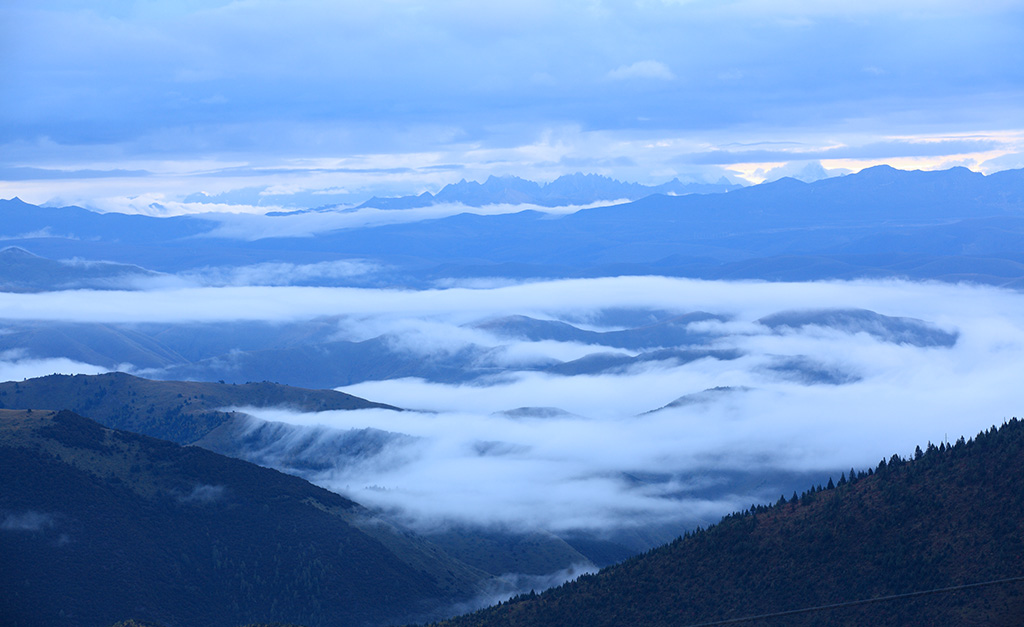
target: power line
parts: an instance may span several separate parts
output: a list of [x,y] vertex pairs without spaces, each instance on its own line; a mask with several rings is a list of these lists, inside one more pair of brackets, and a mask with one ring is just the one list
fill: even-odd
[[1024,576],[1016,577],[935,589],[858,600],[834,604],[810,607],[792,610],[705,623],[692,624],[685,627],[709,627],[734,624],[772,618],[789,616],[826,610],[907,598],[962,590],[1014,582],[1024,581]]

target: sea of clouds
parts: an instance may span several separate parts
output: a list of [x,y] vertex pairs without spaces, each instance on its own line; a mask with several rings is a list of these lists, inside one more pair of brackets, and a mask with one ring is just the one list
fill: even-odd
[[[365,504],[390,511],[412,525],[429,530],[451,523],[559,531],[624,529],[639,526],[706,523],[756,502],[763,502],[853,468],[865,469],[896,453],[909,457],[916,446],[970,436],[1021,412],[1024,402],[1020,363],[1024,363],[1024,294],[990,287],[896,281],[794,283],[714,282],[658,277],[619,277],[510,284],[502,281],[415,291],[342,288],[222,287],[107,292],[81,291],[0,295],[0,306],[8,319],[107,322],[219,322],[235,320],[292,321],[339,315],[338,336],[355,340],[387,335],[393,349],[440,362],[471,347],[499,369],[463,384],[412,378],[363,381],[341,391],[407,409],[300,413],[284,408],[243,408],[258,419],[290,425],[292,435],[320,433],[326,448],[344,430],[369,428],[410,437],[396,437],[378,451],[353,458],[340,451],[337,463],[309,475],[314,481]],[[719,317],[689,324],[704,349],[733,351],[734,358],[648,360],[592,374],[561,375],[543,371],[543,366],[601,353],[635,356],[644,351],[593,341],[530,340],[480,323],[515,314],[569,322],[588,331],[611,331],[607,311],[630,311],[654,320],[703,310]],[[862,310],[906,320],[950,339],[946,344],[913,341],[875,329],[820,325],[770,326],[762,319],[781,312]],[[42,375],[58,370],[96,372],[94,366],[7,354],[0,370],[6,377]],[[284,438],[276,451],[264,452],[264,461],[293,453]]]

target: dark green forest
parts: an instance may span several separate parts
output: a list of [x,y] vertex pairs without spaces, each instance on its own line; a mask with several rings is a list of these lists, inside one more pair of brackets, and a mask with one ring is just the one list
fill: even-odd
[[308,625],[375,625],[430,616],[438,608],[472,596],[483,574],[447,557],[443,552],[368,520],[371,514],[357,504],[296,477],[203,450],[108,428],[70,412],[1,410],[0,419],[0,545],[0,614],[6,627],[105,626],[130,618],[170,627],[200,625],[232,627],[258,621],[287,621]]
[[[726,623],[750,625],[1024,625],[1024,423],[1014,418],[998,429],[994,427],[972,439],[918,448],[909,460],[895,455],[867,471],[851,470],[833,482],[728,516],[718,524],[686,534],[670,544],[540,594],[530,593],[477,613],[437,623],[438,627],[545,626],[678,626]],[[959,587],[1015,577],[1014,581],[888,600],[870,601],[883,597]],[[753,620],[738,619],[863,600],[867,603]]]
[[[413,538],[364,523],[368,512],[355,503],[294,477],[200,449],[106,428],[70,412],[0,410],[0,559],[17,567],[0,570],[0,611],[7,625],[109,626],[129,619],[164,627],[199,624],[229,627],[271,621],[307,625],[373,625],[420,621],[456,601],[474,596],[486,575]],[[820,485],[729,515],[717,524],[687,533],[669,544],[554,589],[525,594],[480,612],[435,623],[440,627],[544,625],[702,625],[718,623],[756,625],[1021,625],[1024,613],[1024,421],[1012,419],[971,438],[919,447],[908,459],[895,454],[867,470],[853,469]]]

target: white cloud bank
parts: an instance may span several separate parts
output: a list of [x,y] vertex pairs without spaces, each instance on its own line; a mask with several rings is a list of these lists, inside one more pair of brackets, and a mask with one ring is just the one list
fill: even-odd
[[[852,467],[863,469],[894,453],[909,455],[915,446],[966,436],[1022,412],[1024,393],[1019,381],[1024,355],[1024,294],[981,286],[878,281],[802,283],[713,282],[657,277],[622,277],[414,291],[339,288],[237,287],[158,290],[143,293],[74,291],[42,294],[0,294],[0,307],[7,318],[108,322],[159,322],[255,320],[282,321],[342,315],[339,335],[356,340],[388,335],[391,349],[441,362],[465,347],[485,348],[496,374],[462,385],[411,378],[362,382],[343,391],[416,411],[373,410],[303,414],[279,410],[249,410],[262,419],[336,429],[373,428],[410,435],[374,457],[342,463],[314,479],[361,502],[397,511],[411,523],[428,526],[452,522],[565,529],[603,529],[672,522],[713,522],[721,514],[793,491]],[[692,323],[689,329],[707,334],[701,348],[734,351],[732,359],[703,358],[684,363],[668,358],[595,374],[555,375],[536,368],[596,353],[638,354],[599,336],[587,341],[525,340],[474,323],[515,314],[550,320],[590,320],[589,329],[600,329],[598,313],[616,307],[679,313],[707,311],[725,318]],[[871,325],[861,330],[813,325],[770,328],[757,320],[778,312],[854,308],[871,310],[885,316],[917,319],[932,329],[955,335],[955,344],[900,343],[901,336],[887,337]],[[0,374],[12,379],[85,366],[8,355]],[[655,412],[683,396],[691,401]],[[700,394],[712,388],[731,388],[727,393]],[[561,410],[510,411],[526,407]]]
[[80,362],[65,358],[36,358],[26,357],[18,351],[5,351],[0,353],[0,381],[17,381],[55,374],[85,374],[90,375],[101,374],[109,371],[108,369],[97,365]]
[[[502,525],[537,525],[551,529],[604,528],[685,520],[708,522],[725,513],[792,491],[777,479],[796,473],[818,473],[820,482],[852,467],[865,470],[895,452],[909,456],[916,445],[968,436],[1021,411],[1024,393],[1016,383],[1024,350],[1024,319],[985,314],[958,322],[959,340],[952,348],[886,343],[870,336],[814,329],[778,335],[766,331],[722,337],[717,343],[745,350],[746,356],[729,362],[706,359],[683,365],[659,364],[615,374],[563,377],[530,372],[480,385],[446,385],[415,379],[368,382],[344,388],[347,392],[406,407],[424,408],[436,413],[357,412],[300,416],[256,412],[265,419],[353,428],[371,426],[422,438],[412,462],[363,474],[358,467],[320,480],[360,501],[405,511],[411,522],[453,520]],[[797,356],[854,373],[860,380],[840,385],[796,382],[770,368],[780,359]],[[681,397],[727,386],[733,389],[696,402],[649,413]],[[536,417],[501,411],[523,406],[560,408],[567,413],[538,412]],[[721,491],[713,496],[705,489],[720,482]],[[731,473],[742,473],[743,480],[728,479]]]
[[408,223],[444,218],[460,214],[489,215],[500,215],[532,211],[553,215],[566,215],[586,209],[623,203],[629,200],[609,200],[583,205],[567,205],[555,207],[547,207],[529,204],[495,204],[473,207],[455,203],[441,203],[434,205],[398,210],[381,209],[372,207],[327,210],[311,212],[299,212],[273,216],[246,214],[213,214],[208,217],[221,223],[204,236],[252,240],[281,237],[309,237],[316,234],[338,230]]
[[[291,320],[344,315],[339,334],[353,340],[388,334],[393,349],[440,361],[464,347],[484,347],[500,367],[499,375],[460,385],[408,379],[363,382],[344,391],[419,412],[361,411],[299,415],[285,411],[251,410],[266,420],[343,429],[370,427],[415,436],[415,442],[364,463],[346,463],[316,479],[364,503],[401,511],[411,522],[430,525],[448,521],[567,529],[575,527],[603,528],[682,520],[711,522],[724,513],[779,494],[772,491],[787,477],[869,467],[893,453],[910,454],[915,446],[971,434],[1020,412],[1024,398],[1018,379],[1024,356],[1024,294],[979,286],[878,281],[810,283],[709,282],[659,277],[624,277],[417,291],[285,287],[214,288],[127,293],[74,292],[0,295],[0,304],[9,317],[94,321]],[[467,324],[517,313],[541,319],[594,320],[597,311],[623,307],[678,312],[709,311],[729,319],[694,323],[690,328],[711,334],[706,348],[737,351],[736,359],[662,360],[598,374],[563,376],[532,370],[537,364],[571,360],[597,352],[637,353],[608,345],[502,337]],[[902,344],[864,332],[810,326],[772,330],[756,320],[779,311],[862,308],[887,316],[915,318],[957,336],[952,347]],[[817,382],[800,367],[843,375]],[[689,394],[695,402],[649,413]],[[564,411],[510,412],[521,407],[556,408]],[[725,387],[732,392],[701,396],[703,390]]]
[[791,283],[707,281],[650,276],[541,281],[492,287],[458,287],[429,290],[252,286],[169,289],[143,292],[82,290],[28,294],[0,293],[0,312],[9,320],[55,320],[93,322],[157,322],[254,320],[285,321],[337,315],[400,318],[443,316],[455,322],[468,322],[488,316],[519,314],[548,318],[612,307],[643,308],[724,313],[751,320],[789,309],[864,308],[888,315],[898,315],[926,319],[941,325],[954,323],[966,315],[1004,311],[1019,294],[983,286],[882,281]]

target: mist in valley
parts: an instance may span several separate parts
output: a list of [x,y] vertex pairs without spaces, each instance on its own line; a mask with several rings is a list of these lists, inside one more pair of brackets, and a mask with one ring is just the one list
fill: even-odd
[[[249,286],[101,292],[77,291],[0,295],[6,310],[26,320],[98,325],[163,325],[165,336],[178,325],[260,325],[280,329],[316,327],[306,351],[328,350],[331,341],[374,347],[374,356],[420,365],[419,375],[359,380],[336,389],[401,408],[305,413],[283,408],[232,407],[252,417],[230,454],[299,474],[425,533],[439,533],[450,526],[614,538],[650,532],[630,545],[639,548],[756,503],[772,501],[855,469],[872,467],[893,452],[911,455],[915,446],[955,439],[1015,414],[1024,397],[1014,375],[1024,353],[1024,298],[1018,292],[963,284],[874,281],[790,283],[700,281],[659,277],[612,277],[603,279],[481,283],[420,290]],[[98,372],[96,364],[36,359],[24,352],[4,354],[3,371],[28,376],[47,374],[53,369]],[[162,379],[174,372],[122,363],[116,369]],[[209,381],[231,371],[224,359],[204,378]],[[231,355],[224,337],[215,352]]]

